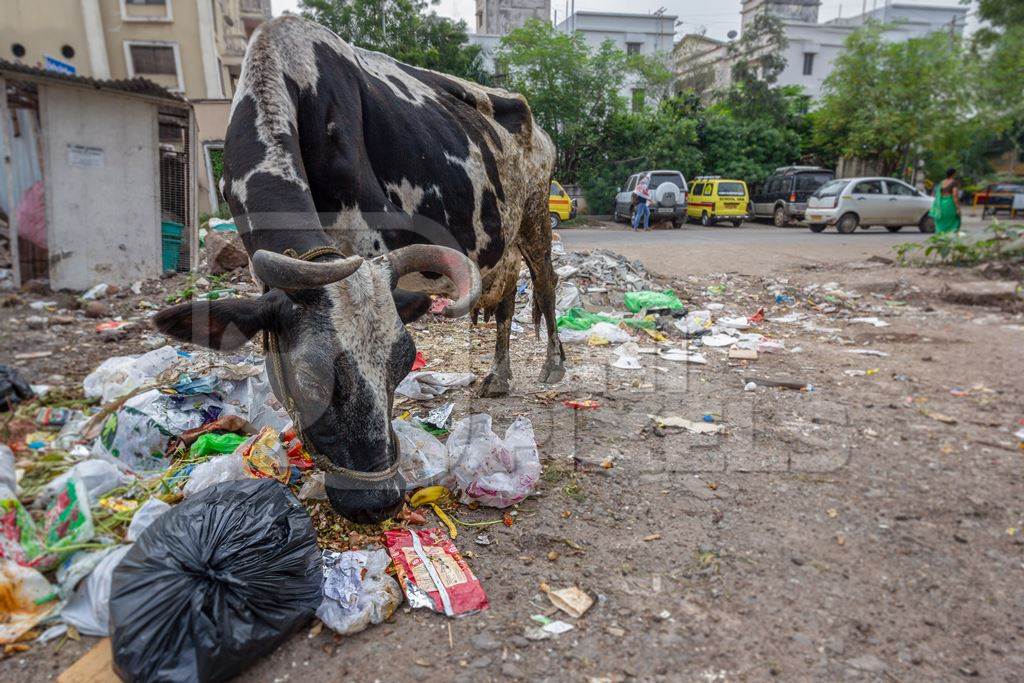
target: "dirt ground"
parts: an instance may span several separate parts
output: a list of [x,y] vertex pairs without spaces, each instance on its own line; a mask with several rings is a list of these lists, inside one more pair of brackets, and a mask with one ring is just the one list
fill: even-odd
[[[536,494],[516,508],[515,524],[487,527],[493,544],[478,545],[475,529],[463,529],[455,541],[486,589],[491,609],[456,621],[402,605],[389,622],[346,638],[303,631],[240,677],[250,681],[528,681],[935,680],[1021,680],[1024,630],[1024,452],[1013,434],[1024,421],[1024,317],[1016,306],[951,304],[945,284],[984,278],[975,270],[910,269],[870,260],[820,263],[801,259],[763,273],[668,274],[664,279],[692,309],[722,302],[721,315],[751,315],[763,306],[767,319],[756,330],[785,344],[785,350],[748,361],[729,360],[722,349],[703,348],[708,365],[684,364],[642,354],[642,370],[613,369],[611,348],[567,344],[569,370],[563,382],[550,388],[536,383],[544,346],[524,331],[513,338],[513,394],[504,399],[479,399],[473,386],[427,402],[406,401],[395,408],[419,413],[454,398],[456,418],[478,411],[493,414],[499,434],[517,415],[528,415],[536,431],[545,470]],[[21,301],[0,310],[0,361],[20,367],[33,382],[72,386],[104,357],[144,350],[156,344],[140,324],[118,343],[99,342],[92,319],[38,331],[25,329],[29,303],[56,297],[22,294]],[[487,371],[494,329],[460,320],[415,324],[417,346],[429,359],[428,369]],[[22,681],[52,679],[96,642],[87,637],[80,642],[49,643],[0,662],[0,679]],[[110,301],[115,312],[141,317],[182,284],[180,276]],[[596,599],[593,607],[577,621],[555,612],[540,585],[579,586]],[[706,413],[726,431],[707,436],[656,427],[649,415],[674,415],[700,421]],[[572,622],[576,629],[540,642],[523,637],[535,614]],[[813,386],[809,392],[762,386],[745,392],[747,378],[800,380]],[[825,313],[807,304],[826,288],[840,305]],[[459,514],[472,522],[497,519],[501,512],[484,508]],[[575,411],[562,404],[567,399],[595,399],[600,408]],[[776,304],[772,286],[793,293],[796,305]],[[53,356],[15,361],[15,354],[43,350]],[[879,317],[887,327],[850,321],[855,317]],[[795,311],[807,317],[794,323],[772,321]]]

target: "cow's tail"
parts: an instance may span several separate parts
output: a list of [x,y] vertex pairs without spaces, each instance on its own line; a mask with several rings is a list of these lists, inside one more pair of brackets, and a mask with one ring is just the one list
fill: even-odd
[[318,218],[302,159],[297,118],[299,92],[293,75],[296,70],[294,42],[301,37],[288,18],[274,20],[259,27],[250,40],[231,110],[230,120],[225,141],[223,191],[249,254],[261,248],[279,252],[289,248],[301,253],[330,243]]

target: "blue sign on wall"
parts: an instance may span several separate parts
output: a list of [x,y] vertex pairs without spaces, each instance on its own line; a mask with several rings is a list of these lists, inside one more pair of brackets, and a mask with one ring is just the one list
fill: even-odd
[[76,67],[69,63],[57,59],[48,55],[44,55],[45,59],[45,69],[69,75],[76,75]]

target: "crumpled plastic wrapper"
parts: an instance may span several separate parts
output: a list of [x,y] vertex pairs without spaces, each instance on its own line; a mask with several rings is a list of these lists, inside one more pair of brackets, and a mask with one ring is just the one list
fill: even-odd
[[402,591],[397,581],[385,572],[392,561],[385,550],[381,550],[367,551],[348,551],[344,552],[324,551],[323,556],[324,583],[323,588],[324,598],[315,615],[327,626],[338,634],[349,635],[363,630],[372,624],[378,624],[390,617],[403,600]]

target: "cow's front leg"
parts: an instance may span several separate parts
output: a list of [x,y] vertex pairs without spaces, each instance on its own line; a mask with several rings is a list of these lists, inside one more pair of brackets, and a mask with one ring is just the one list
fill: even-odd
[[511,371],[509,351],[511,324],[515,306],[515,289],[513,280],[513,287],[505,293],[495,310],[496,334],[495,351],[491,369],[483,381],[480,394],[483,397],[498,397],[507,395],[510,389],[511,377]]

